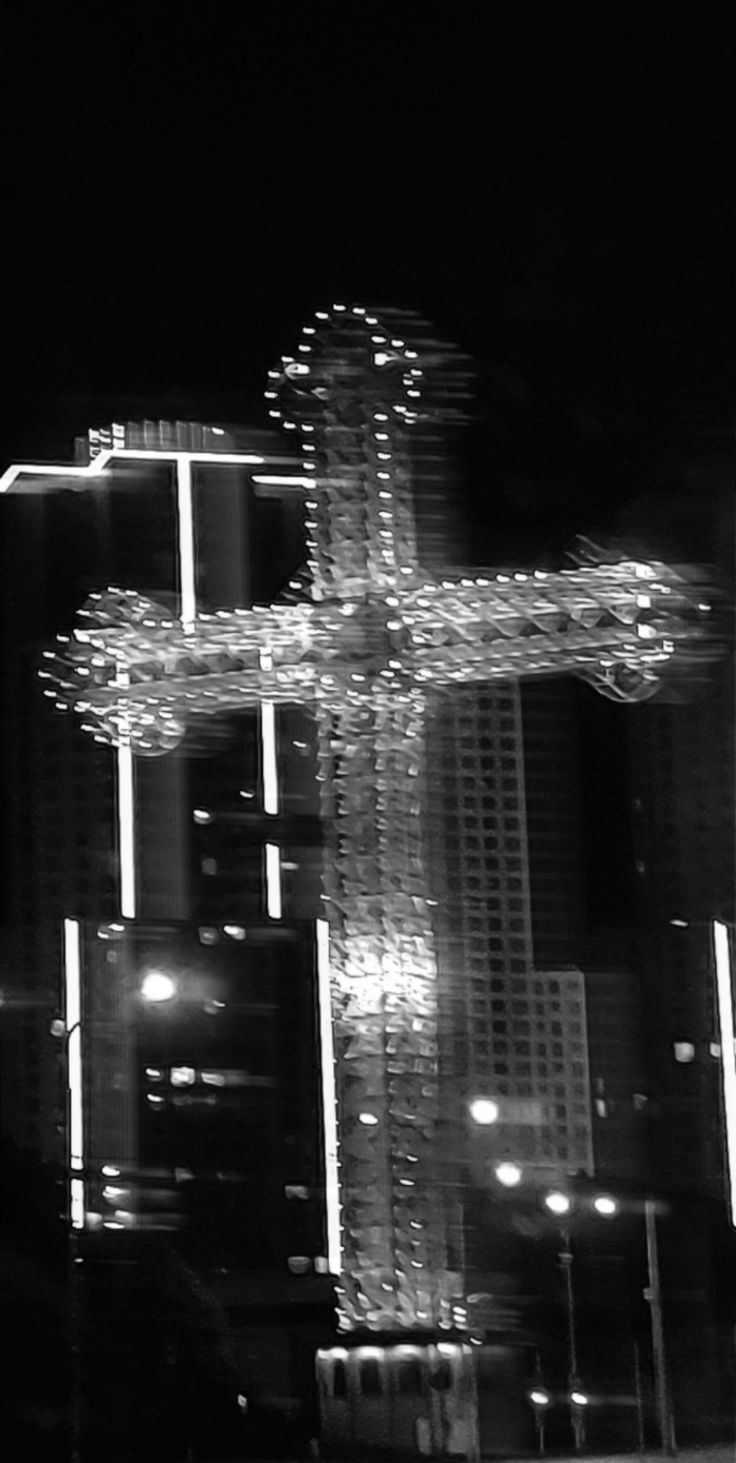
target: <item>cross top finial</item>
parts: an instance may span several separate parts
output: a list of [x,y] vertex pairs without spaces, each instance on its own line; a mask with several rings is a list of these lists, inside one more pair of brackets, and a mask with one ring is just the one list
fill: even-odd
[[315,599],[337,598],[391,586],[398,576],[418,569],[415,506],[410,483],[427,449],[422,427],[460,420],[469,393],[470,367],[459,351],[436,340],[422,318],[401,312],[335,304],[331,310],[317,311],[311,324],[305,326],[295,350],[270,371],[266,392],[269,414],[300,443],[305,474],[316,484],[306,503],[308,566]]

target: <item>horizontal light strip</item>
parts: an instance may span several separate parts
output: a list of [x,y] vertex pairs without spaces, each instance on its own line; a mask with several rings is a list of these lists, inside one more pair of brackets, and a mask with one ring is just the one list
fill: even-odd
[[253,474],[253,484],[259,485],[288,486],[310,488],[314,488],[314,479],[308,477],[271,474]]
[[713,941],[714,945],[720,1037],[726,1144],[731,1222],[736,1228],[736,1053],[734,1023],[734,1008],[728,926],[719,921],[713,921]]
[[268,459],[256,454],[198,451],[179,452],[175,450],[136,449],[113,447],[104,449],[92,459],[91,463],[81,466],[73,465],[65,466],[57,464],[15,464],[10,466],[0,478],[0,492],[7,491],[21,475],[72,477],[94,476],[102,472],[110,462],[118,459],[170,461],[174,462],[191,461],[257,466],[265,465]]
[[[66,1042],[67,1046],[67,1083],[69,1095],[69,1110],[68,1153],[70,1169],[78,1174],[84,1167],[83,1098],[81,1032],[81,970],[80,925],[77,919],[65,919],[63,923]],[[70,1208],[72,1225],[76,1228],[84,1227],[85,1212],[84,1185],[83,1179],[71,1177],[70,1182]]]
[[262,747],[263,809],[267,814],[276,815],[279,810],[278,781],[276,751],[275,706],[272,701],[262,701],[260,708],[261,739]]
[[338,1136],[332,1012],[329,954],[329,927],[327,921],[320,919],[316,922],[317,968],[320,1044],[320,1063],[323,1112],[328,1265],[331,1273],[338,1275],[342,1273],[342,1253],[340,1219],[340,1196],[338,1170]]
[[279,846],[268,842],[265,846],[266,866],[266,901],[267,913],[270,918],[278,919],[282,917],[280,854]]

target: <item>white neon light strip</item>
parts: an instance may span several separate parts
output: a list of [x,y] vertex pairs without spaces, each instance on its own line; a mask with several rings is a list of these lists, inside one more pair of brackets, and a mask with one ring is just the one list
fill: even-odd
[[[125,918],[136,918],[135,817],[133,757],[130,740],[122,740],[116,748],[117,780],[118,846],[120,874],[120,913]],[[120,671],[117,679],[119,684],[129,684],[128,672]]]
[[[68,1144],[70,1169],[77,1174],[84,1168],[83,1097],[82,1076],[81,1021],[81,965],[79,920],[65,919],[63,923],[64,947],[65,1014],[67,1052],[67,1079],[69,1094],[69,1123]],[[70,1197],[71,1223],[74,1228],[84,1228],[85,1216],[84,1180],[73,1176],[70,1181]]]
[[310,488],[314,488],[314,480],[308,477],[273,474],[253,474],[253,484],[260,485],[289,486]]
[[329,953],[329,927],[327,921],[319,919],[316,923],[317,968],[320,1042],[320,1059],[324,1138],[327,1233],[327,1259],[330,1272],[338,1276],[342,1271],[342,1253],[340,1215],[340,1196],[338,1170],[338,1137],[332,1013]]
[[713,938],[715,957],[723,1088],[731,1223],[736,1227],[736,1054],[734,1020],[734,1008],[728,926],[719,921],[713,921]]
[[282,915],[280,852],[279,846],[268,842],[265,846],[266,866],[266,905],[269,918],[280,919]]
[[196,600],[191,458],[182,456],[176,459],[177,480],[178,559],[179,563],[181,603],[180,619],[184,630],[192,629],[196,615]]
[[263,701],[260,708],[261,739],[262,747],[263,801],[264,810],[267,814],[276,815],[279,809],[278,782],[276,752],[275,707],[273,702]]
[[83,478],[100,474],[112,460],[118,459],[185,461],[189,461],[250,465],[265,465],[266,459],[260,455],[236,453],[200,452],[183,452],[112,447],[104,449],[85,466],[50,464],[15,464],[10,466],[0,478],[0,492],[7,491],[21,475],[25,475],[73,478],[78,477]]

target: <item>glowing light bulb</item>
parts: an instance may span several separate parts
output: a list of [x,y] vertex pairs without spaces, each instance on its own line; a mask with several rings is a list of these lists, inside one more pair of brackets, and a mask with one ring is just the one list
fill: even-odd
[[151,971],[146,974],[141,985],[141,994],[148,1003],[162,1003],[173,999],[176,993],[176,984],[172,977],[160,971]]
[[499,1117],[499,1106],[497,1102],[488,1098],[477,1098],[472,1100],[469,1106],[470,1115],[475,1123],[481,1126],[487,1126],[496,1123]]
[[570,1212],[571,1206],[571,1201],[567,1194],[560,1191],[552,1191],[545,1196],[544,1203],[551,1213],[558,1215],[564,1215]]

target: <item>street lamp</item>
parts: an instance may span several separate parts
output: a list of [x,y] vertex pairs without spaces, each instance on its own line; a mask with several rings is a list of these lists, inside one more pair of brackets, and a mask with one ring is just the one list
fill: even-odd
[[153,1004],[159,1004],[167,1002],[175,997],[177,990],[176,983],[173,978],[164,972],[157,970],[151,970],[144,976],[140,989],[142,998],[147,1002]]
[[499,1183],[506,1188],[513,1188],[519,1185],[523,1176],[521,1167],[513,1161],[502,1161],[497,1164],[494,1169],[494,1174]]
[[562,1216],[567,1215],[570,1211],[572,1206],[569,1196],[563,1192],[558,1190],[552,1190],[544,1198],[545,1205],[550,1212],[557,1216]]
[[489,1126],[494,1124],[498,1121],[500,1112],[498,1103],[494,1099],[483,1097],[476,1097],[469,1104],[469,1111],[472,1119],[478,1126]]
[[541,1383],[537,1383],[526,1393],[534,1412],[534,1418],[538,1439],[539,1453],[545,1453],[545,1429],[547,1412],[552,1403],[552,1395]]
[[615,1217],[619,1210],[619,1205],[617,1200],[613,1196],[606,1194],[600,1194],[593,1197],[592,1206],[598,1215],[602,1217]]

